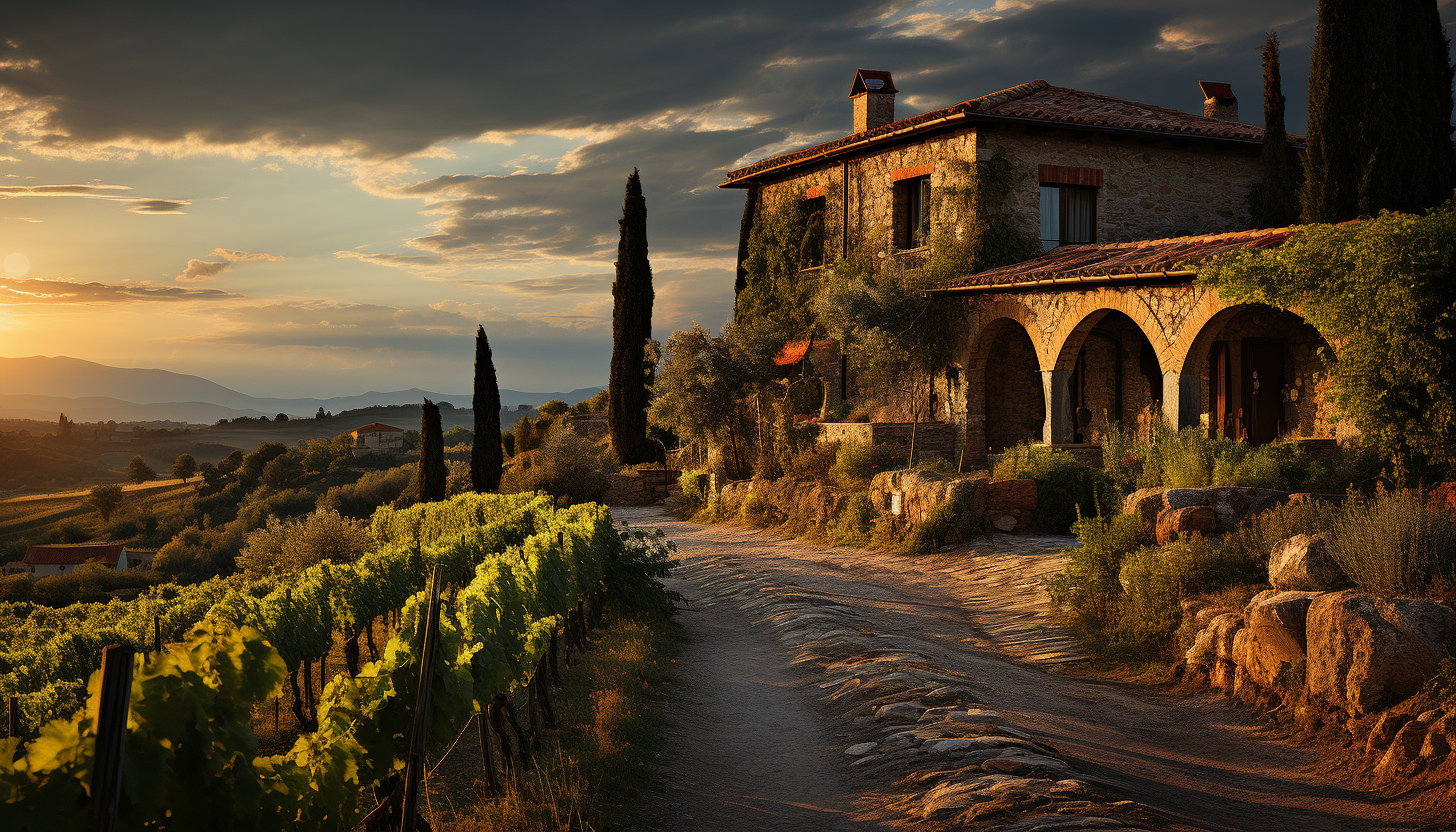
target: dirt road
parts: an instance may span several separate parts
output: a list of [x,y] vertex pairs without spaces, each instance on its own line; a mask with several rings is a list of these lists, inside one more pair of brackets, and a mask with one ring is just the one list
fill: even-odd
[[1438,828],[1406,802],[1384,800],[1351,776],[1321,772],[1314,754],[1267,733],[1252,716],[1212,695],[1182,696],[1080,672],[1076,647],[1046,616],[1037,577],[1060,567],[1057,551],[1068,538],[995,537],[968,550],[923,559],[818,547],[770,532],[678,522],[655,509],[613,509],[619,521],[662,527],[678,545],[683,563],[673,581],[694,604],[681,618],[692,640],[682,658],[687,688],[671,710],[673,755],[663,763],[674,785],[662,809],[674,829],[860,829],[844,810],[859,807],[861,819],[876,813],[866,795],[887,789],[895,773],[853,767],[843,747],[869,737],[863,716],[855,721],[823,696],[824,677],[793,664],[804,657],[775,640],[759,605],[734,603],[727,576],[755,579],[756,592],[805,597],[833,606],[883,642],[892,640],[973,681],[979,702],[1056,752],[1077,775],[1152,809],[1157,822],[1175,830],[1392,830]]

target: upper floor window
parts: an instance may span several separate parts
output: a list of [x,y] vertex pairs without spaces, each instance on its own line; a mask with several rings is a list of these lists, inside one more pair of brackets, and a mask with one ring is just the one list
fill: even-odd
[[825,221],[826,197],[821,195],[807,198],[807,215],[806,230],[801,242],[799,261],[801,269],[820,267],[824,264]]
[[894,248],[899,249],[910,249],[928,245],[931,165],[917,167],[893,173],[894,195]]
[[1099,169],[1041,164],[1039,168],[1040,190],[1041,195],[1040,234],[1044,249],[1050,250],[1058,245],[1096,242],[1096,211],[1098,189],[1103,185],[1103,171]]
[[1041,238],[1044,248],[1048,251],[1061,244],[1093,243],[1096,239],[1096,205],[1097,189],[1092,187],[1043,184],[1041,188]]

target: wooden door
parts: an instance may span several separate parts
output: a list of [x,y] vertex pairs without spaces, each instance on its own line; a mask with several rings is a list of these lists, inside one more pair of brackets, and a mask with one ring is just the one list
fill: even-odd
[[1244,418],[1248,444],[1258,446],[1277,439],[1283,428],[1284,341],[1272,339],[1243,339],[1241,345],[1241,368]]
[[1236,439],[1238,434],[1234,419],[1235,414],[1232,397],[1232,376],[1230,372],[1230,357],[1229,341],[1219,341],[1213,343],[1209,358],[1210,365],[1209,372],[1210,396],[1209,408],[1211,433]]

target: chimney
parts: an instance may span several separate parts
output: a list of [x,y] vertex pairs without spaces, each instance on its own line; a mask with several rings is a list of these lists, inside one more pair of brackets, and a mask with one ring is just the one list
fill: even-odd
[[894,122],[894,97],[897,92],[890,73],[886,71],[858,69],[850,93],[853,103],[854,133],[861,133]]
[[1238,103],[1229,84],[1221,82],[1200,81],[1199,84],[1205,98],[1203,116],[1225,121],[1238,122]]

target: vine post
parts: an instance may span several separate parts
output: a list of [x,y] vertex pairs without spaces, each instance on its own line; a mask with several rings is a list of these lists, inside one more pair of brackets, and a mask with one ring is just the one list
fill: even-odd
[[415,707],[405,774],[405,787],[401,828],[402,832],[414,832],[416,826],[418,793],[424,773],[424,758],[430,723],[430,708],[443,579],[443,570],[437,565],[432,568],[429,604],[426,613],[426,625],[420,659],[420,678]]
[[102,677],[96,728],[95,764],[91,789],[94,816],[97,832],[109,832],[115,828],[121,789],[135,650],[131,645],[118,644],[104,647],[102,662]]

